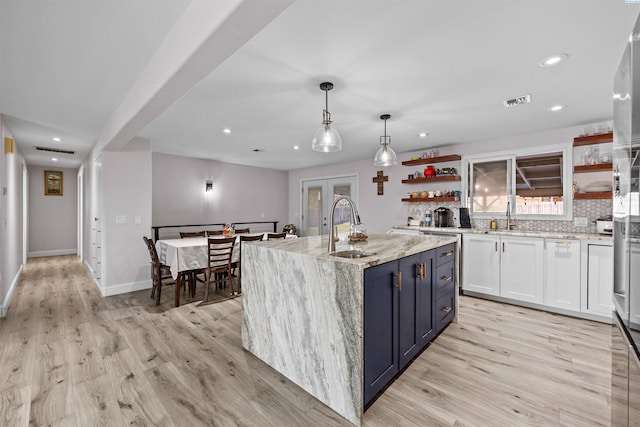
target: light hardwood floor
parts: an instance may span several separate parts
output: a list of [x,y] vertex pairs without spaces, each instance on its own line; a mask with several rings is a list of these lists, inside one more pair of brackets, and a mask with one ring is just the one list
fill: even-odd
[[[171,307],[172,287],[165,288],[162,306],[152,308],[148,290],[102,299],[76,256],[29,259],[5,319],[0,319],[0,426],[95,426],[99,425],[174,426],[347,426],[352,425],[241,348],[241,302],[239,298],[202,306],[188,298],[180,308]],[[611,326],[468,297],[461,297],[460,322],[452,325],[395,381],[364,415],[364,426],[608,426],[610,422],[610,342]]]

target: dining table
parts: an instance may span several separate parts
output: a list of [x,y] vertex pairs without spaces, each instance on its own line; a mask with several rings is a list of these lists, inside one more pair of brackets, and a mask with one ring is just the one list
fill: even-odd
[[[170,271],[173,278],[176,282],[175,291],[175,307],[180,306],[180,289],[182,288],[185,274],[180,274],[206,269],[208,266],[208,239],[221,239],[227,237],[223,235],[213,235],[208,237],[195,237],[172,239],[157,240],[155,244],[159,260],[163,264],[169,266]],[[263,240],[267,240],[268,233],[250,233],[248,234],[237,234],[232,253],[232,263],[238,263],[240,256],[240,235],[250,236],[263,235]],[[298,237],[292,234],[291,237]]]

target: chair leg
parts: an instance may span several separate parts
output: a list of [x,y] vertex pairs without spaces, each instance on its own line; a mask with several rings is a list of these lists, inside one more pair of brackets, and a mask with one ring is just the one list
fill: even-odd
[[161,295],[162,286],[161,283],[158,283],[157,292],[156,300],[156,304],[154,305],[158,306],[160,305]]
[[204,284],[205,288],[203,302],[205,302],[205,304],[208,300],[209,289],[210,281],[210,273],[207,271],[205,274],[205,282]]
[[231,295],[234,295],[233,278],[233,277],[230,271],[228,274],[227,272],[226,280],[229,284],[231,292]]

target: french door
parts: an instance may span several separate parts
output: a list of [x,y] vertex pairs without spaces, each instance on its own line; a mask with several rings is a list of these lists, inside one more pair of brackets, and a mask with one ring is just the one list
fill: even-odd
[[[357,175],[349,176],[325,179],[302,181],[302,235],[307,236],[315,236],[329,234],[329,211],[336,197],[341,196],[348,196],[357,202]],[[338,227],[338,233],[348,233],[348,228],[350,223],[351,211],[349,205],[344,201],[340,201],[337,206],[335,212],[334,225]]]

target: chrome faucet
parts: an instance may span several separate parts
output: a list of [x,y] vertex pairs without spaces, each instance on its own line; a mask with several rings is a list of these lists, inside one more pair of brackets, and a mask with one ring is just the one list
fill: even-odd
[[515,227],[515,220],[511,218],[511,208],[510,201],[507,201],[507,208],[506,212],[507,220],[507,225],[506,229],[509,230],[513,230]]
[[351,225],[357,225],[361,224],[359,214],[356,207],[355,203],[350,197],[346,196],[338,196],[334,201],[330,210],[330,219],[329,226],[330,230],[329,239],[329,250],[328,248],[330,254],[336,252],[335,246],[337,238],[334,228],[334,215],[336,206],[339,201],[343,200],[347,201],[350,205],[351,209]]

